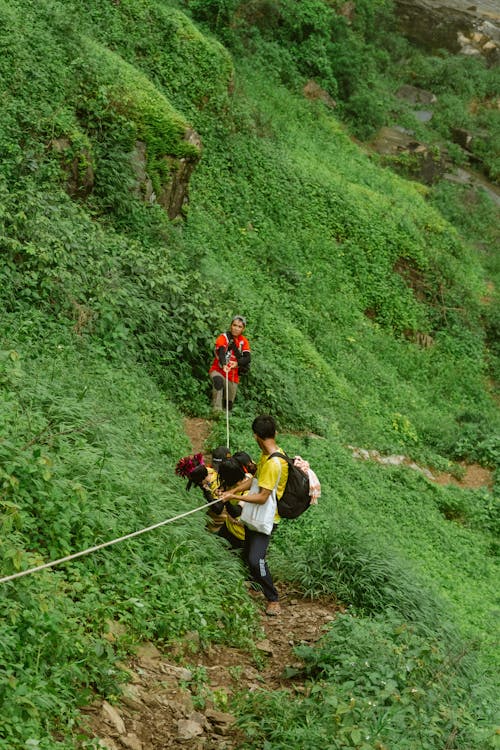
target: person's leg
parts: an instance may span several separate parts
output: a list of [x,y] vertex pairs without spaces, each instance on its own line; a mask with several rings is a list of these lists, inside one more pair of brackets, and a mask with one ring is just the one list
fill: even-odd
[[[230,381],[228,381],[228,407],[231,411],[236,397],[237,387],[238,389],[238,384]],[[225,400],[224,402],[224,409],[225,407]]]
[[211,371],[210,375],[212,382],[212,407],[218,411],[222,411],[225,406],[223,406],[224,386],[224,379],[222,375],[215,371]]
[[275,587],[265,558],[270,539],[270,536],[246,527],[245,532],[245,542],[243,550],[243,557],[248,566],[255,581],[261,585],[265,598],[270,602],[277,602],[279,597],[278,593]]

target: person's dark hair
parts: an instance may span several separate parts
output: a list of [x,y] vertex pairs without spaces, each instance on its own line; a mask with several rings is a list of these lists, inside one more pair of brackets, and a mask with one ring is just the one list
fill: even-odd
[[208,475],[207,467],[203,465],[197,465],[190,473],[188,479],[189,479],[187,487],[187,490],[189,490],[193,484],[200,487]]
[[234,453],[232,457],[239,463],[243,470],[248,472],[255,475],[256,468],[256,464],[248,453],[241,451]]
[[217,471],[222,460],[230,456],[230,451],[228,447],[220,445],[212,451],[212,465]]
[[233,457],[223,459],[220,465],[218,474],[219,478],[219,483],[222,489],[226,490],[232,487],[245,478],[245,473],[239,462]]
[[252,426],[252,430],[259,438],[263,439],[274,438],[276,434],[276,424],[274,418],[269,415],[260,415],[254,419]]

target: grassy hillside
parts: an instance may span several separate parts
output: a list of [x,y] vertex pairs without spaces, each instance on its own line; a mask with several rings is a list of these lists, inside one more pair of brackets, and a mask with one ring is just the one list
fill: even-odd
[[[238,706],[250,747],[313,747],[328,737],[332,748],[494,748],[493,713],[496,679],[498,491],[438,487],[410,469],[360,464],[351,457],[348,444],[405,454],[432,467],[460,473],[459,460],[475,461],[497,471],[500,445],[495,379],[498,373],[497,212],[485,197],[464,212],[460,188],[439,186],[431,190],[382,168],[325,105],[304,99],[300,85],[308,74],[305,55],[278,36],[249,44],[249,28],[235,25],[236,3],[177,3],[155,0],[71,2],[0,0],[0,143],[4,157],[0,169],[0,385],[1,577],[152,525],[201,504],[174,475],[175,461],[191,449],[182,427],[183,415],[210,416],[207,370],[215,337],[235,311],[246,315],[253,356],[251,373],[242,385],[231,421],[231,446],[256,453],[249,426],[256,413],[270,412],[280,420],[282,447],[309,457],[324,486],[321,505],[296,522],[283,524],[271,547],[270,562],[279,580],[293,582],[309,595],[334,594],[349,607],[316,652],[302,653],[313,689],[296,702],[278,693],[256,702],[243,696]],[[235,557],[205,531],[202,512],[146,535],[50,570],[0,585],[0,748],[74,748],[86,746],[77,729],[77,709],[96,692],[114,700],[125,677],[117,664],[146,637],[165,647],[195,629],[203,642],[249,644],[256,627],[255,611],[242,586],[246,574]],[[186,163],[192,164],[188,204],[172,219],[165,202]],[[366,31],[377,4],[365,1],[366,26],[345,31],[369,60],[377,44]],[[105,636],[110,620],[123,622],[127,633],[112,645]],[[225,440],[225,424],[214,422],[209,448]],[[314,15],[323,3],[302,3]]]

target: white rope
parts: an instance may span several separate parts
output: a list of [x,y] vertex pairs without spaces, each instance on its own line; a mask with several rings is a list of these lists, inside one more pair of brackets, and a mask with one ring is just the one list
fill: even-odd
[[220,500],[216,499],[211,502],[203,505],[174,517],[126,535],[89,548],[84,550],[58,559],[2,578],[0,578],[0,584],[9,581],[40,571],[94,552],[117,543],[133,538],[142,534],[156,529],[167,524],[185,517],[198,511],[207,508]]
[[228,373],[227,368],[225,372],[226,376],[226,383],[225,387],[226,397],[226,445],[228,450],[230,449],[229,436],[229,405],[228,382],[229,384],[228,377]]

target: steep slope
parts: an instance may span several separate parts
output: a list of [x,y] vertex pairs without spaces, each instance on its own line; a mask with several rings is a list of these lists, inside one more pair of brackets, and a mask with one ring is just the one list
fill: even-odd
[[[378,726],[387,701],[392,701],[385,742],[417,741],[424,716],[426,746],[437,748],[456,735],[468,750],[491,738],[490,705],[496,677],[486,669],[494,654],[497,508],[493,492],[436,487],[399,467],[389,470],[354,462],[347,444],[409,454],[439,468],[456,470],[452,460],[469,456],[494,468],[498,460],[498,411],[487,386],[482,264],[458,233],[426,200],[427,190],[378,167],[321,102],[309,102],[243,53],[234,57],[171,3],[154,0],[67,2],[0,1],[1,147],[5,157],[0,171],[1,313],[0,397],[1,571],[4,576],[146,527],[201,504],[174,475],[175,461],[192,448],[183,430],[183,415],[209,416],[206,373],[214,336],[236,309],[248,316],[253,362],[231,420],[231,445],[256,452],[249,427],[254,414],[268,410],[280,418],[285,448],[309,456],[323,483],[323,503],[299,522],[283,527],[273,543],[271,561],[278,577],[311,596],[336,595],[352,608],[337,630],[345,645],[345,664],[332,666],[334,649],[328,641],[322,667],[309,655],[311,679],[322,673],[303,703],[270,694],[261,706],[241,702],[250,739],[268,731],[274,747],[289,746],[303,719],[323,733],[321,690],[339,690],[338,741],[356,745],[362,719],[350,704],[354,692],[371,701],[360,671],[353,687],[344,670],[373,641],[377,700],[366,727]],[[213,643],[251,648],[257,621],[239,560],[204,530],[203,512],[161,530],[63,566],[2,585],[0,747],[79,748],[77,708],[98,694],[113,701],[125,676],[118,662],[149,637],[167,652],[189,632],[196,632],[202,649]],[[416,652],[415,695],[401,685],[411,719],[402,723],[396,702],[379,684],[391,669],[406,671],[396,655]],[[214,423],[207,449],[225,440],[223,423]],[[119,621],[125,632],[112,643],[106,635]],[[433,679],[436,687],[427,704],[418,702]],[[458,689],[451,692],[442,672],[453,675]],[[291,710],[281,721],[280,701]]]

